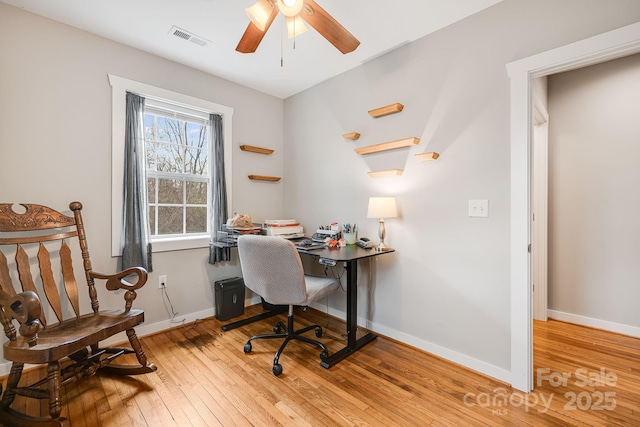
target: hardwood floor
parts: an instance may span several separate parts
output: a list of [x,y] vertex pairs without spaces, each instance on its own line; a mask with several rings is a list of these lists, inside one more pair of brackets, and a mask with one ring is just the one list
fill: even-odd
[[[290,343],[280,360],[285,371],[277,378],[271,372],[272,359],[280,340],[262,340],[254,342],[252,354],[243,354],[243,346],[249,336],[270,331],[277,319],[286,319],[285,314],[222,333],[220,321],[210,318],[141,339],[149,359],[159,367],[156,373],[127,378],[98,375],[65,388],[63,415],[69,418],[73,427],[118,426],[365,426],[471,426],[475,425],[498,426],[640,426],[640,340],[620,335],[554,321],[534,323],[536,390],[526,395],[505,384],[421,351],[382,337],[328,370],[319,366],[319,352],[315,347],[299,342]],[[296,312],[297,327],[316,322],[330,327],[324,340],[331,351],[343,346],[344,323],[315,310]],[[46,404],[29,403],[31,410],[46,413]],[[246,316],[260,312],[259,305],[245,310]],[[35,369],[29,375],[41,374]]]

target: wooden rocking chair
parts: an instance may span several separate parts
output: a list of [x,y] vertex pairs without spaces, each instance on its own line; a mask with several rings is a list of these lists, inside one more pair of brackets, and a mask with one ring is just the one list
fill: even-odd
[[[126,375],[149,373],[158,369],[149,363],[133,328],[144,321],[144,311],[130,308],[138,290],[147,282],[147,272],[142,268],[131,268],[113,275],[96,273],[92,269],[81,212],[82,204],[73,201],[69,206],[74,216],[68,216],[44,206],[33,204],[22,204],[26,212],[16,213],[10,204],[0,204],[0,320],[8,339],[3,348],[3,355],[12,365],[0,403],[0,423],[9,426],[68,426],[68,420],[62,416],[61,388],[66,384],[94,374],[99,370]],[[79,306],[80,299],[72,264],[71,250],[66,241],[78,240],[92,312],[82,315]],[[123,311],[100,311],[94,279],[106,280],[106,288],[112,291],[123,288],[125,302]],[[21,413],[11,407],[16,395],[39,399],[47,399],[50,418]],[[25,364],[47,364],[47,376],[30,385],[18,384]],[[100,347],[99,342],[125,330],[132,348]],[[134,353],[139,364],[130,366],[110,364],[119,355]],[[39,265],[40,281],[34,281],[31,271],[32,262]],[[44,313],[55,313],[58,323],[48,323]],[[15,255],[15,263],[8,263],[4,251]],[[52,269],[52,259],[60,259],[60,268]],[[54,278],[55,272],[62,279],[60,290]],[[136,275],[136,283],[129,283],[125,278]],[[21,287],[14,289],[13,280],[17,277]],[[19,336],[13,322],[14,318],[19,324]]]

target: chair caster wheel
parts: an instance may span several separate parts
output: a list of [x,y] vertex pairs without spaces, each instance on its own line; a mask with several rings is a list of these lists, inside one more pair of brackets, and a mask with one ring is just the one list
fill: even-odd
[[319,328],[315,330],[315,334],[317,338],[321,338],[323,335],[323,333],[322,328]]
[[282,332],[284,329],[284,325],[280,322],[278,322],[274,327],[273,329],[274,333],[278,334]]
[[252,347],[251,343],[246,343],[244,347],[244,353],[246,354],[251,352],[252,351]]
[[283,369],[281,365],[279,364],[274,364],[272,369],[273,373],[275,376],[279,376],[282,373]]

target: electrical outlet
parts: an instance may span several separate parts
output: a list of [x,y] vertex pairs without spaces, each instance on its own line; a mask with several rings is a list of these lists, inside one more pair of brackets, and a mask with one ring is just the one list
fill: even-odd
[[469,200],[469,214],[468,212],[469,217],[489,217],[488,200]]
[[159,278],[159,288],[162,289],[162,288],[167,286],[167,275],[160,275]]

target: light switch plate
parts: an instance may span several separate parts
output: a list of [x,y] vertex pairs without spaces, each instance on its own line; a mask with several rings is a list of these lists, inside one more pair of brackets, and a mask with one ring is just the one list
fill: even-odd
[[469,210],[468,217],[488,217],[489,215],[488,204],[489,200],[483,199],[485,200],[469,200]]

